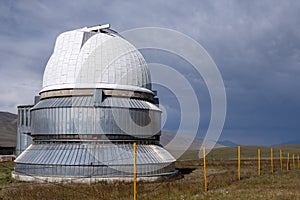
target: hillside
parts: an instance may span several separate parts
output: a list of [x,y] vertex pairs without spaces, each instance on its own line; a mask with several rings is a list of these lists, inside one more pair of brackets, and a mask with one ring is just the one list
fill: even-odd
[[17,115],[11,113],[5,112],[0,112],[0,146],[15,146],[16,144],[17,126]]
[[[237,147],[225,147],[221,148],[216,148],[209,152],[207,156],[208,161],[209,160],[236,160],[237,158]],[[272,147],[260,146],[241,146],[241,158],[244,159],[256,159],[257,157],[257,149],[260,148],[261,152],[261,158],[264,159],[269,159],[270,157],[270,148]],[[279,159],[279,153],[281,148],[282,152],[282,157],[286,158],[288,153],[290,153],[290,157],[291,159],[293,154],[296,156],[300,155],[300,145],[283,145],[279,146],[273,146],[273,153],[274,159]],[[184,155],[179,159],[184,160],[192,160],[199,159],[199,151],[197,150],[191,150],[184,153]]]
[[[175,158],[179,158],[181,155],[183,151],[187,150],[187,152],[196,152],[200,149],[203,142],[203,139],[201,139],[197,137],[193,137],[188,134],[182,133],[178,133],[167,131],[162,131],[160,142]],[[207,145],[210,146],[214,146],[214,148],[221,148],[226,146],[216,143],[215,146],[213,141],[206,141]],[[176,136],[176,139],[173,138]]]

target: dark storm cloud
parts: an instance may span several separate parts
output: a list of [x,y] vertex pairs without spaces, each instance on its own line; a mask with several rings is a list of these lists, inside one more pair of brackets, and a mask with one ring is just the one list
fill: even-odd
[[[102,23],[111,23],[113,28],[119,31],[146,26],[156,26],[170,28],[180,31],[192,37],[205,47],[218,66],[224,80],[228,101],[227,117],[224,130],[221,137],[245,144],[250,143],[259,143],[263,144],[278,143],[299,138],[300,95],[298,91],[300,70],[300,22],[300,1],[281,1],[277,0],[261,1],[159,1],[70,1],[62,3],[62,1],[0,1],[0,20],[1,24],[0,35],[0,55],[1,63],[0,67],[1,87],[0,110],[15,112],[15,105],[32,103],[32,98],[41,88],[43,71],[47,61],[53,49],[55,39],[59,33],[71,29]],[[193,87],[202,91],[203,82],[183,65],[185,75],[192,82]],[[210,116],[209,109],[203,108],[201,116],[207,122]],[[206,91],[206,97],[198,96],[205,99],[204,106],[210,106]],[[203,130],[208,125],[205,121]]]

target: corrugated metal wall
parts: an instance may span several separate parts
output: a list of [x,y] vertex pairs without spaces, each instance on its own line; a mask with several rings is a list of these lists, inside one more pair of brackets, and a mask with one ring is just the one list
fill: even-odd
[[[173,173],[175,169],[174,163],[175,159],[164,149],[156,144],[159,142],[161,119],[161,110],[153,104],[145,100],[119,97],[94,98],[98,96],[80,96],[66,97],[43,99],[32,108],[19,108],[20,121],[19,128],[23,131],[28,130],[34,139],[34,143],[30,146],[16,159],[15,172],[26,175],[32,176],[87,177],[121,177],[132,176],[133,172],[133,153],[132,140],[137,141],[137,173],[141,176],[155,176]],[[20,147],[26,148],[24,140],[24,134],[20,134]],[[124,143],[112,143],[109,139],[120,141],[124,140]],[[100,143],[103,137],[106,142]],[[80,134],[83,138],[87,137],[87,140],[80,138]],[[102,136],[110,136],[108,139]],[[90,137],[92,134],[96,138]]]
[[160,131],[161,111],[154,105],[150,106],[148,102],[141,100],[125,98],[117,98],[115,97],[107,98],[98,106],[94,106],[93,97],[65,97],[63,98],[53,98],[40,101],[32,110],[32,135],[49,134],[127,134],[137,136],[151,136],[159,133]]
[[[53,145],[48,145],[33,145],[21,154],[16,160],[15,172],[19,173],[23,173],[27,175],[56,176],[66,176],[84,177],[95,176],[106,177],[133,175],[133,148],[131,144],[123,145],[76,144],[61,144]],[[137,173],[140,175],[156,175],[173,172],[175,159],[163,148],[156,145],[137,145]]]
[[30,129],[31,120],[30,109],[34,106],[19,106],[18,109],[17,136],[16,154],[17,156],[21,153],[31,144],[32,144],[32,138],[29,134],[31,133],[31,127]]

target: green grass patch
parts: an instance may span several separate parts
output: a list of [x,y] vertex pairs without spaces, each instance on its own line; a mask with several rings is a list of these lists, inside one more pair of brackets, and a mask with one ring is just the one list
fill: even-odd
[[12,171],[14,167],[14,163],[12,162],[3,162],[1,163],[0,164],[0,185],[8,184],[9,183],[13,182],[13,179],[11,177],[11,171]]
[[[209,152],[207,156],[207,160],[236,160],[237,158],[237,147],[224,147],[222,148],[217,148],[206,152]],[[256,159],[257,157],[257,149],[260,148],[261,152],[261,158],[264,159],[269,159],[270,157],[270,148],[272,147],[259,146],[241,146],[241,159]],[[292,159],[292,155],[294,154],[296,160],[298,155],[300,155],[300,145],[284,145],[282,146],[275,146],[271,148],[273,148],[273,153],[274,159],[279,159],[280,153],[279,153],[281,148],[282,151],[282,155],[284,159],[286,159],[288,152],[290,155],[290,159]],[[199,151],[195,150],[191,150],[187,151],[181,156],[179,160],[195,160],[199,159]],[[200,152],[200,156],[202,156],[202,152]]]

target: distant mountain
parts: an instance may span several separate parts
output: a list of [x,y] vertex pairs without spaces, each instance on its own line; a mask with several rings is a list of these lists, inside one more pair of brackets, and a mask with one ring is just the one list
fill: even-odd
[[4,147],[9,146],[16,146],[17,132],[17,115],[7,112],[0,112],[0,146]]
[[[177,158],[181,156],[180,155],[183,151],[187,150],[191,151],[195,151],[200,149],[203,142],[203,140],[197,137],[194,137],[188,134],[182,133],[177,133],[169,131],[162,131],[160,142],[164,148],[168,150],[171,154]],[[213,144],[216,142],[210,141],[206,141],[206,147],[220,148],[225,146],[218,144],[219,143]]]
[[296,144],[300,144],[300,139],[296,140],[293,140],[281,143],[273,145],[271,146],[278,146],[285,145]]
[[231,147],[235,146],[239,146],[239,144],[233,142],[228,140],[223,140],[225,141],[218,141],[218,143],[222,145]]

